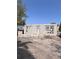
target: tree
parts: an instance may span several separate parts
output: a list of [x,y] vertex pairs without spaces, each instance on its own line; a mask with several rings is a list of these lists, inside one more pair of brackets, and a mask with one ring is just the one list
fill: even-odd
[[20,30],[24,33],[24,30],[21,30],[20,27],[20,26],[24,26],[25,24],[26,11],[25,7],[24,6],[22,1],[24,0],[17,0],[17,37],[18,35],[18,30]]
[[17,0],[17,25],[25,25],[25,19],[22,19],[26,17],[26,15],[25,11],[26,11],[23,5],[22,0]]

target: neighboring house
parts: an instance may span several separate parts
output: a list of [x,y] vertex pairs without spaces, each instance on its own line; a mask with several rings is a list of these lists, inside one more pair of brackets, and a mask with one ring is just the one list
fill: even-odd
[[17,26],[17,35],[24,34],[24,30],[23,26]]

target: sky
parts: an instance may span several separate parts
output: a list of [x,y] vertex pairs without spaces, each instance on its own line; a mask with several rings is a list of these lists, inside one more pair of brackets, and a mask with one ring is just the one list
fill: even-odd
[[48,24],[52,22],[54,22],[58,24],[60,23],[61,19],[61,0],[23,0],[23,2],[25,6],[26,10],[27,9],[26,13],[28,17],[26,19],[26,23],[29,24]]

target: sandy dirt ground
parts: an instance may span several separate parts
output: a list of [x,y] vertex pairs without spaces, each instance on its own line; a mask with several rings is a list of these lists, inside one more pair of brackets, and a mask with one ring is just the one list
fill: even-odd
[[[61,59],[61,39],[59,37],[55,36],[48,36],[50,37],[46,36],[48,37],[44,36],[46,37],[18,37],[17,40],[20,41],[22,41],[18,43],[18,54],[16,55],[18,55],[18,59],[57,59]],[[28,51],[29,53],[29,56],[28,53],[25,53],[21,52],[19,49],[22,49],[26,52]],[[20,53],[19,54],[19,52],[20,52]],[[32,58],[30,58],[30,57],[31,57]]]

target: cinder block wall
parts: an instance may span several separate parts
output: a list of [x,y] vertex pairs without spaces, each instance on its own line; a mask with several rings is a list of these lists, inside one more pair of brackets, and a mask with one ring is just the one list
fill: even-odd
[[[57,24],[31,24],[33,25],[27,24],[29,25],[25,25],[24,28],[24,34],[26,34],[31,36],[35,35],[33,36],[37,35],[36,36],[40,35],[44,35],[48,34],[47,32],[45,26],[45,25],[54,26],[54,33],[53,34],[49,34],[49,35],[57,35]],[[27,26],[29,26],[28,30],[27,27]],[[26,32],[27,29],[28,32]],[[37,27],[38,25],[38,29]]]

